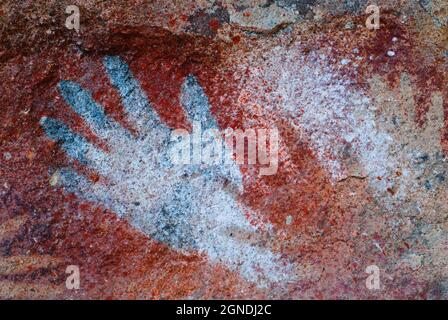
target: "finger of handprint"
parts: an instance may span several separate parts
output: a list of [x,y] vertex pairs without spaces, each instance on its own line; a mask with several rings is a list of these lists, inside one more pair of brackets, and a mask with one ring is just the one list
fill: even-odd
[[48,137],[52,140],[61,144],[61,146],[66,153],[72,158],[80,162],[80,163],[88,166],[95,170],[102,175],[107,176],[110,171],[108,157],[106,153],[92,145],[83,137],[73,132],[63,123],[57,120],[50,118],[44,117],[40,119],[40,123]]
[[445,123],[445,116],[443,102],[443,95],[440,93],[434,93],[431,97],[429,108],[426,115],[427,120],[424,126],[424,129],[428,137],[434,137],[438,138],[440,131],[444,129]]
[[90,93],[85,90],[77,83],[69,81],[61,81],[59,84],[60,91],[63,97],[76,113],[82,117],[90,126],[94,132],[96,134],[101,138],[107,141],[111,142],[112,138],[118,135],[122,136],[128,134],[123,127],[122,127],[115,121],[106,115],[103,108],[95,102]]
[[[181,101],[189,117],[190,121],[201,123],[201,130],[218,129],[218,124],[210,110],[210,105],[207,97],[203,89],[196,78],[192,75],[189,75],[184,82],[181,89]],[[213,169],[214,173],[223,178],[226,182],[230,182],[227,189],[233,193],[238,193],[242,191],[242,176],[237,164],[230,160],[228,164]],[[225,159],[232,159],[229,148],[225,148],[225,151],[223,155]],[[201,143],[209,143],[210,141],[204,141]]]
[[156,127],[167,129],[151,106],[146,96],[137,80],[133,75],[126,62],[118,56],[106,56],[103,61],[107,72],[112,84],[119,92],[121,96],[123,105],[130,120],[136,125],[139,132],[144,133]]
[[186,76],[186,78],[182,86],[181,91],[181,102],[187,113],[190,121],[200,122],[203,130],[214,128],[218,128],[217,123],[214,117],[210,111],[210,105],[207,97],[203,89],[200,85],[198,81],[193,75]]
[[[398,114],[400,118],[403,123],[413,122],[415,118],[414,93],[412,86],[411,79],[406,75],[402,75],[400,82],[400,89],[401,99],[403,102],[400,106],[399,111],[398,109]],[[390,93],[390,96],[386,95],[383,99],[385,98],[389,101],[394,101],[397,99],[393,95],[393,90],[392,92],[388,89],[387,84],[380,82],[382,87],[379,89],[386,93]]]

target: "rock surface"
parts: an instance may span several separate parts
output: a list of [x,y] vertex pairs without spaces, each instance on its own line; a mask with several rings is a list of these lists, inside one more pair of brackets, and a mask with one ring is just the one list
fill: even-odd
[[[448,6],[446,1],[376,1],[380,11],[380,29],[371,31],[365,26],[367,1],[290,0],[192,1],[76,1],[80,9],[80,32],[65,28],[67,1],[4,1],[0,5],[0,116],[0,298],[151,299],[198,298],[337,299],[448,299],[448,76]],[[279,163],[276,175],[258,176],[258,166],[240,165],[242,189],[228,198],[216,199],[221,190],[195,185],[196,174],[183,177],[192,187],[181,189],[166,186],[169,177],[156,170],[144,172],[134,180],[118,165],[129,160],[137,171],[148,160],[123,144],[119,161],[102,161],[100,171],[107,166],[127,183],[123,189],[105,189],[105,200],[85,199],[66,185],[60,169],[71,165],[97,190],[107,184],[105,176],[80,162],[67,136],[51,139],[41,119],[56,119],[109,155],[112,151],[82,114],[74,106],[81,96],[77,95],[71,103],[61,90],[61,80],[79,84],[110,117],[132,133],[136,128],[126,113],[126,96],[132,105],[144,102],[134,97],[138,85],[163,124],[170,128],[192,129],[182,92],[192,74],[203,92],[195,91],[192,104],[207,104],[218,128],[278,128],[280,136]],[[113,81],[114,66],[106,64],[105,57],[121,57],[137,82],[121,74]],[[80,266],[80,290],[66,289],[66,268],[70,265]],[[381,284],[379,291],[366,288],[367,266],[378,266]],[[134,207],[146,205],[158,212],[172,211],[174,216],[143,218]],[[219,225],[214,209],[223,223],[234,223],[226,231],[226,242],[212,238]],[[204,214],[179,223],[176,213],[201,211],[199,204],[209,204]],[[181,244],[170,241],[183,230],[196,230]],[[158,200],[161,194],[174,196],[165,204]],[[202,172],[204,186],[214,179]],[[183,199],[195,198],[197,207]]]

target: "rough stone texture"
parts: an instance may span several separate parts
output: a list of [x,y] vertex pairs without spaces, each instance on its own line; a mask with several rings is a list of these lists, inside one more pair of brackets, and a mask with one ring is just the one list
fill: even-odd
[[[448,163],[448,96],[447,89],[448,29],[447,1],[376,1],[381,10],[381,29],[369,31],[365,26],[367,1],[290,0],[192,1],[4,1],[0,5],[0,117],[0,296],[4,298],[146,299],[175,298],[299,298],[448,299]],[[57,119],[107,152],[108,147],[62,97],[58,84],[64,80],[76,82],[122,126],[132,131],[133,123],[126,117],[120,96],[103,65],[105,56],[120,56],[128,65],[162,122],[173,128],[191,128],[181,101],[182,86],[187,76],[193,74],[204,91],[219,128],[278,127],[281,139],[278,174],[259,177],[256,167],[241,166],[243,190],[231,198],[239,207],[256,230],[244,229],[243,221],[229,236],[242,244],[229,259],[213,258],[209,251],[189,246],[175,246],[150,235],[143,226],[125,215],[134,211],[125,205],[123,216],[106,205],[113,202],[86,200],[59,182],[58,170],[71,164],[98,188],[105,184],[104,176],[69,157],[60,141],[52,141],[42,125],[42,117]],[[64,28],[66,5],[77,4],[81,11],[81,33]],[[244,273],[244,262],[251,261],[248,247],[262,248],[259,268],[252,279]],[[67,265],[79,265],[81,272],[81,290],[65,289]],[[381,290],[367,290],[365,268],[374,264],[380,268]],[[216,192],[198,187],[193,196],[207,204]],[[159,171],[142,173],[142,179],[151,179],[157,192]],[[174,212],[182,212],[187,203],[173,201]],[[138,194],[155,207],[145,190],[138,189]],[[141,159],[133,152],[120,159]],[[189,221],[192,230],[205,222]],[[263,265],[275,261],[273,270]],[[205,231],[191,238],[199,241]]]

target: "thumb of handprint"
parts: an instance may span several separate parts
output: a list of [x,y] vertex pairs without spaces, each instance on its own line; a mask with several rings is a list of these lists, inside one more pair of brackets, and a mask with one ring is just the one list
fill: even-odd
[[[59,168],[54,175],[55,187],[61,187],[66,193],[75,194],[79,199],[97,204],[114,212],[119,218],[127,220],[133,227],[149,237],[183,253],[198,252],[205,255],[212,263],[221,264],[238,273],[247,280],[256,282],[260,286],[293,279],[292,266],[282,260],[279,255],[264,247],[250,242],[246,239],[260,231],[246,219],[248,209],[237,200],[242,188],[242,177],[238,167],[235,163],[204,167],[196,164],[176,166],[170,161],[171,133],[174,129],[165,124],[153,108],[145,93],[125,62],[118,56],[108,56],[102,61],[111,83],[120,96],[126,117],[133,129],[126,128],[105,113],[103,106],[96,102],[91,93],[74,81],[61,81],[58,85],[59,93],[71,108],[81,117],[91,130],[107,147],[101,148],[57,119],[46,117],[41,118],[41,124],[48,138],[58,143],[70,160],[71,166]],[[197,79],[192,74],[184,78],[181,89],[180,101],[190,122],[199,122],[203,129],[219,129],[216,119],[210,111],[209,101]],[[95,182],[74,168],[77,163],[94,171],[103,178]],[[245,240],[234,236],[235,231],[248,235]]]

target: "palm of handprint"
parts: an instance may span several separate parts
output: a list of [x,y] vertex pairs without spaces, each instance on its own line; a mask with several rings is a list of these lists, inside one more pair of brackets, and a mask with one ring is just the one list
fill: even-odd
[[[112,84],[120,94],[126,114],[137,130],[139,135],[134,135],[106,115],[102,107],[96,103],[88,92],[75,82],[62,81],[59,86],[61,94],[69,105],[85,120],[95,134],[108,145],[109,152],[101,150],[79,135],[73,132],[62,122],[49,118],[41,118],[41,124],[49,138],[60,143],[69,157],[91,168],[106,178],[107,183],[94,183],[71,168],[60,168],[58,183],[67,192],[76,194],[79,198],[103,205],[131,223],[134,227],[152,238],[165,243],[178,250],[186,251],[195,250],[207,255],[212,262],[223,263],[229,268],[240,272],[243,277],[261,284],[287,280],[291,277],[291,268],[280,261],[279,256],[266,249],[236,239],[232,233],[240,231],[245,234],[254,234],[257,230],[245,218],[244,209],[236,200],[235,196],[226,185],[235,185],[231,190],[242,190],[242,176],[236,164],[204,168],[198,165],[172,166],[169,160],[170,129],[159,118],[152,108],[138,82],[133,76],[126,63],[118,57],[105,57],[104,65]],[[203,129],[217,128],[216,121],[210,112],[208,100],[196,79],[189,75],[183,83],[181,101],[191,121],[200,121]]]

